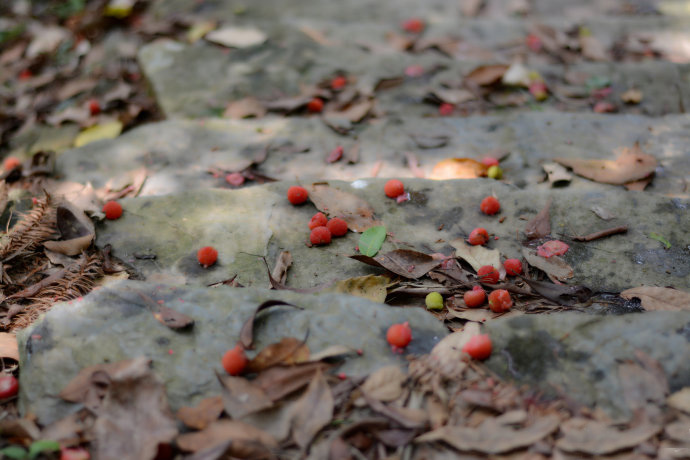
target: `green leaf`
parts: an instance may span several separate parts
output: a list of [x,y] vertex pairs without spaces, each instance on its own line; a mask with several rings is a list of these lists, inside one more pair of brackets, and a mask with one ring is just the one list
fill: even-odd
[[60,445],[58,442],[50,440],[41,440],[33,442],[30,446],[28,455],[30,459],[34,459],[40,454],[46,452],[52,452],[60,450]]
[[665,238],[661,235],[658,234],[654,232],[651,232],[649,236],[650,238],[660,242],[665,245],[665,249],[667,249],[671,248],[671,243]]
[[386,230],[385,226],[374,226],[364,231],[360,237],[359,244],[359,250],[364,256],[374,257],[381,248],[386,236]]
[[24,448],[17,446],[9,446],[0,450],[0,454],[5,458],[15,459],[20,460],[27,458],[27,452]]

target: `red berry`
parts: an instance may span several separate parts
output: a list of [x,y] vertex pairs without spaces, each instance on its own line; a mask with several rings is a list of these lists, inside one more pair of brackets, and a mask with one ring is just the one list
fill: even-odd
[[486,298],[486,294],[484,290],[479,286],[474,286],[473,290],[465,292],[463,298],[465,303],[467,307],[474,308],[481,306],[485,302]]
[[60,460],[89,460],[90,456],[89,451],[84,448],[80,447],[63,447],[61,450]]
[[117,219],[121,217],[123,213],[123,209],[120,203],[116,201],[107,201],[104,205],[101,212],[104,212],[107,219],[112,220]]
[[221,362],[223,367],[228,374],[234,376],[240,375],[244,370],[248,362],[242,347],[238,344],[233,348],[226,351],[222,358]]
[[315,245],[323,245],[331,243],[331,233],[329,229],[325,226],[320,226],[315,228],[311,231],[310,238],[310,242]]
[[401,28],[407,32],[417,34],[422,32],[425,28],[425,24],[423,20],[418,18],[411,18],[406,20],[401,24]]
[[507,274],[512,276],[517,275],[522,273],[522,265],[520,259],[508,259],[504,262],[504,266]]
[[502,313],[507,311],[511,308],[513,304],[512,300],[508,291],[503,289],[493,290],[489,295],[489,306],[491,310],[496,313]]
[[477,272],[478,277],[481,282],[489,284],[494,284],[498,282],[499,278],[499,271],[491,265],[486,265],[479,268]]
[[307,110],[312,113],[320,113],[323,109],[324,103],[322,99],[317,97],[311,100],[307,105]]
[[317,227],[326,226],[328,221],[327,217],[322,213],[318,212],[311,218],[309,223],[308,225],[310,230],[312,230]]
[[238,172],[234,172],[226,175],[225,178],[226,182],[230,185],[237,187],[241,186],[245,181],[245,177],[240,173]]
[[487,230],[483,228],[476,228],[469,234],[468,242],[472,245],[483,245],[488,241],[489,237]]
[[480,210],[485,214],[489,215],[493,215],[499,212],[500,208],[500,203],[496,198],[492,196],[488,196],[482,200],[480,206]]
[[3,165],[4,171],[8,171],[12,170],[21,165],[21,161],[17,158],[12,156],[5,158]]
[[214,248],[210,246],[206,246],[198,250],[197,255],[197,259],[200,264],[205,268],[206,268],[216,263],[218,256],[218,251]]
[[413,78],[422,76],[425,72],[424,68],[420,65],[411,65],[406,68],[404,72],[406,76]]
[[496,158],[492,157],[486,157],[482,159],[481,162],[488,167],[494,166],[498,166],[499,165],[499,161]]
[[302,204],[307,200],[308,196],[308,191],[304,187],[298,186],[291,186],[287,192],[287,197],[290,202],[294,205]]
[[399,180],[395,179],[390,179],[392,180],[387,181],[384,187],[384,191],[386,196],[390,198],[396,198],[404,193],[404,187],[403,183]]
[[333,218],[327,222],[327,227],[333,236],[339,237],[340,236],[344,236],[347,232],[348,228],[347,224],[343,219],[337,218]]
[[27,69],[22,70],[19,74],[19,79],[22,80],[27,80],[33,77],[33,75],[30,69],[27,68]]
[[5,374],[5,375],[0,376],[0,399],[4,399],[15,396],[18,392],[19,385],[17,379],[12,375]]
[[492,343],[490,337],[486,334],[479,334],[481,335],[476,335],[470,338],[467,343],[463,346],[462,351],[470,355],[473,359],[480,360],[486,359],[491,355],[492,349]]
[[98,100],[94,99],[90,99],[88,102],[88,106],[90,114],[90,115],[94,116],[98,115],[101,111],[101,108],[99,103]]
[[439,114],[442,116],[448,116],[452,114],[454,110],[454,106],[452,104],[446,103],[442,103],[439,107]]
[[341,89],[345,87],[346,86],[348,82],[346,77],[342,76],[335,76],[331,81],[331,88],[336,91]]
[[542,47],[542,43],[541,39],[537,36],[533,34],[528,34],[526,38],[526,43],[527,45],[532,51],[537,52],[541,51]]
[[399,348],[403,348],[407,346],[412,339],[412,334],[411,329],[408,322],[400,324],[395,324],[389,327],[386,336],[388,343],[393,346]]

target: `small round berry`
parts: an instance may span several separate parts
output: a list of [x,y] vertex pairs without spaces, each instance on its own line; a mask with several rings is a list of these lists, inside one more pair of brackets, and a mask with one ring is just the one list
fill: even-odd
[[308,195],[308,191],[304,187],[298,186],[291,186],[287,192],[287,197],[291,204],[296,205],[301,204],[307,201]]
[[481,227],[473,229],[468,238],[468,242],[472,245],[482,245],[488,243],[489,236],[487,230]]
[[507,311],[511,308],[513,304],[512,300],[508,291],[504,289],[499,289],[491,292],[488,297],[489,301],[489,306],[491,310],[496,313],[502,313]]
[[218,256],[218,251],[214,248],[210,246],[205,246],[207,247],[203,247],[197,251],[197,259],[200,265],[206,268],[216,263]]
[[18,158],[12,156],[5,158],[5,159],[3,163],[3,168],[5,171],[9,171],[14,169],[21,165],[21,161]]
[[395,347],[402,348],[406,347],[410,343],[412,339],[412,334],[411,329],[408,322],[403,323],[390,326],[387,332],[386,337],[389,344]]
[[472,290],[465,292],[463,299],[467,307],[471,308],[475,308],[481,306],[485,302],[486,298],[486,294],[484,290],[479,286],[474,286]]
[[504,262],[504,266],[507,274],[513,276],[518,275],[522,273],[522,265],[520,259],[508,259]]
[[331,233],[326,226],[320,226],[315,228],[311,231],[310,238],[310,242],[315,245],[323,245],[331,243]]
[[61,450],[60,460],[90,460],[90,455],[88,450],[82,447],[62,447]]
[[489,167],[487,171],[487,175],[488,177],[493,179],[500,180],[502,177],[503,172],[501,168],[498,166],[494,165]]
[[88,108],[91,116],[95,116],[101,113],[101,107],[97,99],[90,99],[88,102]]
[[491,355],[492,349],[492,343],[490,337],[486,334],[479,334],[481,335],[476,335],[470,338],[466,344],[462,347],[462,351],[470,355],[473,359],[480,360],[486,359]]
[[317,227],[326,226],[328,221],[327,217],[321,212],[318,212],[311,218],[308,225],[310,230],[312,230],[316,228]]
[[384,187],[384,191],[386,196],[390,198],[396,198],[404,193],[404,187],[403,183],[399,180],[395,179],[390,179],[392,180],[387,181]]
[[444,307],[444,302],[443,298],[440,293],[436,292],[432,292],[426,295],[425,304],[428,310],[442,310]]
[[112,220],[117,219],[121,217],[123,213],[123,209],[120,203],[116,201],[108,201],[103,205],[102,211],[107,219]]
[[239,344],[233,348],[226,351],[222,358],[221,362],[223,367],[228,374],[234,376],[240,375],[244,370],[248,362],[243,349]]
[[6,374],[1,376],[0,377],[0,399],[4,399],[15,396],[18,392],[19,385],[17,379],[12,375]]
[[346,77],[342,76],[335,76],[331,81],[331,89],[335,90],[335,91],[343,89],[347,84],[348,82]]
[[406,20],[401,24],[401,28],[407,32],[417,34],[421,33],[425,29],[425,24],[423,20],[419,18],[411,18]]
[[493,196],[488,196],[482,200],[480,206],[480,210],[485,214],[489,215],[493,215],[499,212],[500,208],[500,204],[498,200]]
[[343,236],[347,233],[348,227],[346,222],[342,219],[337,217],[328,221],[326,225],[332,235],[336,237]]
[[491,284],[497,284],[500,275],[497,269],[490,265],[486,265],[481,267],[477,271],[477,275],[480,281],[484,283]]
[[498,166],[499,164],[499,160],[493,157],[486,157],[482,159],[481,162],[488,167],[494,166]]
[[442,116],[449,116],[453,113],[454,109],[454,105],[447,103],[442,103],[439,107],[439,114]]
[[232,186],[237,187],[241,186],[245,181],[245,176],[238,172],[232,172],[234,173],[230,173],[225,176],[225,180],[228,184]]
[[308,102],[307,106],[307,110],[312,113],[318,113],[322,112],[324,104],[323,100],[320,98],[316,97],[314,98]]

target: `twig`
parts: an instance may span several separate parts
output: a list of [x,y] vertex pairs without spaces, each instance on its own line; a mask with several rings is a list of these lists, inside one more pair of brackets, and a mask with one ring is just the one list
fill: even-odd
[[617,227],[611,228],[597,232],[592,233],[584,236],[577,236],[572,238],[573,240],[578,241],[582,241],[587,242],[595,240],[609,236],[617,234],[626,233],[629,227],[625,226],[619,226]]

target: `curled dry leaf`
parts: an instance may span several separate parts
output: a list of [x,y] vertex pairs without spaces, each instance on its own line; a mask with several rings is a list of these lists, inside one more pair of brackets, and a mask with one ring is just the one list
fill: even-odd
[[298,364],[291,366],[275,366],[261,372],[253,382],[256,385],[262,390],[270,400],[275,402],[307,385],[313,379],[317,372],[324,372],[332,366],[324,362],[310,362]]
[[279,254],[274,267],[271,276],[281,284],[285,285],[287,278],[287,271],[291,266],[293,261],[291,253],[288,251],[283,251]]
[[429,177],[430,179],[437,180],[462,179],[472,179],[486,176],[488,169],[486,165],[476,160],[469,158],[449,158],[441,161],[435,165]]
[[659,432],[663,428],[644,420],[638,425],[626,430],[622,430],[612,425],[597,421],[578,418],[573,418],[561,424],[561,432],[565,435],[556,442],[556,447],[567,452],[575,452],[593,455],[603,455],[619,451],[623,449],[636,447]]
[[57,227],[61,234],[62,241],[45,241],[44,246],[49,250],[70,256],[79,254],[89,247],[95,235],[95,229],[91,220],[79,209],[69,203],[64,203],[57,207]]
[[606,51],[604,47],[600,41],[596,38],[594,36],[582,34],[579,39],[582,55],[587,58],[593,61],[606,61],[609,59]]
[[556,158],[555,161],[572,169],[577,174],[597,182],[618,185],[622,185],[626,183],[644,179],[653,174],[657,165],[656,159],[651,155],[644,153],[640,147],[638,142],[631,148],[624,148],[622,152],[615,161],[609,160],[597,160]]
[[571,181],[573,177],[573,174],[569,172],[565,167],[557,163],[545,163],[541,165],[547,175],[547,179],[549,183],[552,187],[556,187],[568,185]]
[[641,286],[635,288],[624,290],[620,295],[625,299],[629,300],[635,297],[640,299],[645,310],[652,311],[686,311],[690,310],[690,293],[671,288],[658,287],[652,286]]
[[464,79],[465,83],[471,86],[491,86],[500,82],[509,67],[508,65],[484,65],[473,69]]
[[403,394],[403,383],[407,377],[402,371],[398,365],[390,365],[382,368],[369,375],[361,387],[362,392],[371,398],[380,401],[389,402],[397,399]]
[[204,38],[208,41],[228,47],[240,48],[244,48],[262,44],[267,40],[267,36],[261,31],[255,28],[243,27],[226,27],[209,32]]
[[355,195],[329,186],[325,184],[312,184],[309,188],[309,197],[317,209],[330,216],[334,216],[342,218],[347,224],[349,229],[355,232],[362,232],[371,227],[381,225],[381,223],[375,219],[374,211],[370,204],[361,198]]
[[246,371],[252,373],[260,372],[273,366],[281,364],[288,365],[308,361],[310,353],[309,349],[303,340],[290,337],[285,337],[280,342],[271,344],[262,349],[247,365]]
[[[197,452],[216,445],[229,441],[231,442],[230,451],[232,456],[238,456],[243,454],[241,453],[254,447],[257,452],[269,453],[271,449],[277,448],[277,444],[273,437],[261,430],[241,421],[235,420],[227,420],[223,419],[213,423],[201,431],[182,434],[176,438],[176,442],[179,448],[184,451],[191,452]],[[240,458],[247,458],[245,455]]]
[[499,270],[502,274],[501,278],[505,277],[505,270],[500,260],[500,252],[496,249],[491,249],[478,245],[469,245],[464,240],[459,238],[450,242],[450,245],[456,249],[456,257],[463,259],[472,266],[472,268],[476,271],[483,266],[490,265]]
[[554,256],[547,259],[539,256],[535,250],[527,248],[523,248],[522,253],[528,263],[533,266],[543,271],[549,275],[561,281],[571,278],[574,276],[573,268],[561,258],[557,256]]
[[530,287],[534,291],[545,298],[558,304],[568,306],[587,301],[592,295],[592,291],[588,288],[584,286],[574,286],[560,285],[544,281],[533,280],[523,277],[521,277]]
[[690,386],[682,389],[674,393],[667,398],[667,403],[669,406],[681,411],[685,412],[686,414],[690,414]]
[[250,96],[242,99],[230,102],[226,107],[223,116],[227,118],[240,119],[252,117],[259,118],[263,117],[268,110],[262,105],[260,101],[255,98]]
[[259,313],[263,310],[269,308],[276,306],[289,306],[295,308],[301,309],[300,307],[280,300],[269,300],[260,304],[251,316],[246,320],[241,329],[239,338],[241,343],[245,349],[252,349],[253,345],[253,327],[256,316]]
[[442,261],[438,260],[427,254],[412,250],[402,249],[398,249],[375,257],[371,257],[360,255],[349,256],[354,259],[370,265],[384,268],[403,277],[410,279],[417,279],[425,275],[431,270],[440,265]]
[[223,399],[220,395],[203,399],[196,406],[190,407],[186,406],[179,409],[176,414],[177,419],[183,422],[186,426],[197,430],[201,430],[219,418],[223,411]]
[[544,206],[538,214],[528,222],[525,228],[525,234],[528,239],[542,238],[547,236],[551,233],[550,216],[550,208],[552,200],[549,198]]
[[326,381],[320,369],[310,383],[306,391],[295,404],[293,408],[294,417],[292,421],[292,433],[294,441],[299,447],[303,449],[309,445],[316,434],[323,428],[330,423],[333,417],[334,405],[334,399],[331,390]]
[[227,414],[234,419],[239,419],[256,412],[273,407],[273,401],[266,395],[264,391],[252,382],[243,377],[223,376],[216,374],[222,388],[222,403]]
[[142,292],[138,292],[139,296],[143,299],[145,304],[152,312],[155,319],[162,324],[172,329],[183,329],[194,324],[194,319],[173,309],[156,302],[150,297]]

